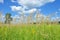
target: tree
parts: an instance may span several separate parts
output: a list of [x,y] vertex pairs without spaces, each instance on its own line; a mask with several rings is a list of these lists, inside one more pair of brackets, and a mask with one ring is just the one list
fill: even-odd
[[10,13],[6,13],[5,18],[5,22],[6,24],[10,24],[12,20],[11,15]]

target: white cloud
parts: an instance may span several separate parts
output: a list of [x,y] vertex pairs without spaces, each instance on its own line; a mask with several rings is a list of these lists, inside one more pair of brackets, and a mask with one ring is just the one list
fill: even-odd
[[[19,14],[25,13],[24,14],[31,14],[31,13],[33,14],[33,13],[36,13],[38,11],[40,12],[41,10],[40,9],[38,10],[36,8],[32,8],[32,9],[27,10],[27,11],[24,9],[24,7],[21,7],[21,6],[11,6],[12,9],[12,11],[18,11]],[[17,15],[14,16],[14,18],[19,18],[19,16]],[[41,14],[38,17],[45,16]],[[24,19],[20,17],[20,19]],[[36,15],[35,15],[35,18],[36,18]],[[19,11],[18,10],[19,10]],[[22,11],[22,12],[21,11]],[[27,16],[28,17],[28,16]],[[34,16],[33,16],[34,17]]]
[[16,0],[11,0],[12,2],[16,2]]
[[31,9],[26,11],[25,8],[27,7],[17,6],[10,6],[13,12],[14,11],[19,11],[17,12],[21,14],[22,12],[25,13],[34,13],[36,10],[36,8]]
[[30,8],[29,13],[33,13],[37,10],[34,8],[32,9],[31,10]]
[[46,4],[47,3],[56,1],[54,0],[17,0],[17,3],[24,6],[31,7],[40,7]]
[[[46,4],[47,3],[56,1],[54,0],[15,0],[17,1],[11,0],[12,2],[16,2],[21,5],[23,6],[11,6],[12,11],[20,11],[20,12],[17,13],[21,13],[21,10],[22,11],[26,13],[29,12],[31,12],[37,9],[34,7],[40,7]],[[25,10],[25,9],[30,9],[26,11]],[[31,9],[30,8],[33,8]]]
[[5,0],[0,0],[0,3],[3,3],[4,1]]
[[[12,0],[12,2],[16,2],[20,5],[22,6],[10,6],[12,10],[13,11],[17,11],[17,13],[21,14],[22,12],[26,14],[27,13],[31,14],[29,13],[34,13],[38,10],[37,9],[36,7],[40,7],[48,3],[56,1],[54,0],[15,0],[17,1]],[[47,17],[45,15],[41,14],[37,17],[44,16],[42,17]],[[16,16],[14,17],[18,17],[18,18],[20,17]],[[35,17],[36,19],[36,14]],[[27,9],[29,10],[26,10]],[[40,11],[41,11],[41,10],[40,9]],[[34,18],[34,20],[35,20],[35,19]]]
[[37,9],[34,8],[29,10],[25,11],[27,10],[22,10],[22,12],[20,11],[17,13],[22,14],[22,13],[27,14],[31,14],[35,13]]
[[13,12],[14,11],[18,11],[22,10],[22,7],[20,6],[10,6]]
[[29,14],[36,12],[36,9],[34,8],[26,11],[25,10],[22,12],[26,13],[30,13]]

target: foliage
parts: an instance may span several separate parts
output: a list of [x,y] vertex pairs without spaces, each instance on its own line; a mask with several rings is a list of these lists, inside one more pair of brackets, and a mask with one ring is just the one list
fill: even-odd
[[11,15],[10,13],[7,13],[5,17],[6,21],[5,19],[5,23],[6,23],[10,24],[12,20]]

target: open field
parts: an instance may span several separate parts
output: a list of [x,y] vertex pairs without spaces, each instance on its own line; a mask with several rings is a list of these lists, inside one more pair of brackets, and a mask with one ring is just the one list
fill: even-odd
[[40,25],[36,24],[38,25],[34,24],[26,24],[24,25],[25,24],[18,26],[20,25],[0,25],[0,40],[60,40],[60,25],[58,24],[54,24],[56,25],[52,24],[50,25],[42,24]]

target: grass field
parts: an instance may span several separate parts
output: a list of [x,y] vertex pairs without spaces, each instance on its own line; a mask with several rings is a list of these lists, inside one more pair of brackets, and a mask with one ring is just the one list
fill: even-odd
[[0,40],[60,40],[60,25],[59,24],[55,24],[54,26],[54,24],[50,25],[45,25],[47,24],[42,25],[44,24],[40,25],[33,25],[35,24],[31,25],[33,24],[29,24],[27,25],[23,25],[17,26],[19,25],[15,26],[16,25],[13,26],[9,25],[11,26],[4,25],[0,26]]

